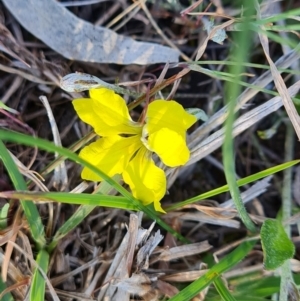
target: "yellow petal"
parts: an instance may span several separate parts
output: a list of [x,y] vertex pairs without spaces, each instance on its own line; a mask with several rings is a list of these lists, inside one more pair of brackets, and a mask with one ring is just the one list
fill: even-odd
[[141,126],[137,123],[132,121],[130,116],[124,99],[113,91],[105,88],[95,89],[90,90],[90,98],[85,98],[75,99],[72,103],[80,119],[92,126],[95,131],[98,135],[106,137],[107,136],[119,134],[138,134],[141,130]]
[[197,121],[196,117],[186,112],[182,106],[178,103],[174,101],[155,100],[149,104],[147,111],[146,121],[147,125],[147,130],[149,135],[154,132],[162,128],[168,128],[172,130],[181,132],[184,130],[186,130]]
[[134,158],[130,161],[123,173],[123,178],[125,182],[129,185],[132,192],[135,197],[143,202],[144,206],[154,202],[154,206],[157,211],[163,212],[165,211],[161,208],[160,201],[163,197],[166,191],[166,177],[164,171],[156,166],[153,161],[151,157],[151,153],[143,146],[137,153]]
[[164,164],[168,166],[173,167],[183,165],[188,161],[190,156],[190,152],[186,144],[185,132],[179,132],[173,131],[167,128],[162,128],[149,136],[147,142],[148,148],[155,152],[161,159]]
[[[126,166],[133,155],[141,146],[141,142],[138,136],[134,136],[125,138],[116,135],[113,136],[101,138],[95,142],[83,148],[80,153],[79,156],[97,167],[102,171],[108,175],[112,177],[116,174],[121,174]],[[103,179],[86,167],[84,167],[81,174],[81,177],[86,180],[96,181],[100,181]]]

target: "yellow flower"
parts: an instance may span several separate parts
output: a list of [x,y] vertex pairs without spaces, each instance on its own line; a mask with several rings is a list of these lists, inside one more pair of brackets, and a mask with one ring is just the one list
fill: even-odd
[[[90,98],[74,99],[73,104],[76,112],[83,121],[92,126],[95,131],[101,138],[82,149],[79,156],[96,166],[108,175],[113,176],[117,174],[122,174],[124,182],[128,184],[134,196],[146,205],[154,202],[155,210],[163,212],[160,202],[166,191],[166,177],[164,171],[155,165],[152,156],[152,152],[156,153],[164,164],[171,167],[184,165],[189,159],[190,153],[186,143],[186,130],[198,119],[185,111],[181,105],[174,101],[157,100],[149,103],[144,123],[135,122],[131,119],[124,99],[109,89],[102,88],[90,90]],[[103,179],[84,166],[81,176],[84,180],[99,181]]]

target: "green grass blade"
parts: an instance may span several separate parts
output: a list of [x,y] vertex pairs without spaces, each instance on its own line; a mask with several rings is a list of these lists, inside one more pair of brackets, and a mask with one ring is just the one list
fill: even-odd
[[[58,243],[60,239],[61,239],[71,231],[77,227],[96,207],[95,205],[81,205],[71,217],[57,230],[52,240],[47,249],[48,249],[49,253],[53,252],[52,251]],[[106,182],[101,182],[101,184],[97,187],[99,188],[97,192],[97,194],[106,195],[111,194],[109,193],[113,190],[111,186]],[[113,177],[114,179],[115,180],[119,182],[121,179],[121,175],[117,175]],[[128,201],[127,198],[126,201]],[[132,205],[131,202],[130,205]]]
[[[244,296],[236,297],[236,299],[234,300],[239,301],[270,301],[270,299],[268,298],[257,297],[253,296],[243,295]],[[206,300],[213,301],[221,301],[223,300],[219,297],[220,298],[215,297],[214,298],[208,299]]]
[[82,205],[87,205],[98,206],[138,211],[136,210],[140,209],[127,198],[120,196],[103,195],[83,193],[78,194],[66,192],[42,192],[20,191],[10,191],[8,192],[0,192],[0,196],[10,198],[25,200],[29,198],[36,201],[51,201],[63,203]]
[[256,278],[255,280],[249,279],[248,281],[244,281],[242,284],[238,284],[236,287],[236,292],[237,296],[245,296],[245,295],[261,297],[267,297],[279,292],[280,288],[280,277],[270,276],[271,277],[262,278],[257,280]]
[[[29,225],[32,237],[36,243],[36,244],[39,249],[44,247],[46,243],[45,236],[44,227],[37,208],[35,204],[31,201],[20,201],[21,205],[24,212]],[[25,181],[19,171],[17,167],[6,148],[2,141],[0,139],[0,156],[2,160],[4,165],[7,170],[16,190],[26,190],[27,188]]]
[[225,301],[236,301],[236,300],[225,285],[222,279],[219,277],[214,281],[214,285],[219,294],[222,298]]
[[290,31],[299,31],[300,29],[300,25],[298,24],[294,24],[290,25],[278,25],[272,26],[269,28],[273,31],[287,31],[285,32]]
[[256,240],[248,241],[243,243],[233,251],[222,259],[219,263],[215,264],[208,272],[192,283],[186,287],[176,295],[168,301],[186,301],[190,300],[210,284],[214,281],[221,276],[221,274],[228,270],[234,266],[244,258],[252,249],[256,243]]
[[[40,272],[38,268],[35,268],[34,274],[32,280],[30,291],[30,301],[44,301],[45,299],[45,285],[46,283],[44,278]],[[40,250],[37,256],[36,261],[39,266],[45,273],[46,274],[48,269],[49,259],[49,254],[44,250]]]
[[252,28],[252,30],[258,33],[264,34],[265,35],[269,38],[278,43],[282,45],[286,45],[288,46],[295,51],[298,51],[299,53],[299,46],[298,42],[295,41],[290,38],[284,38],[276,33],[274,33],[268,30],[264,30],[257,26],[253,25]]
[[[238,84],[244,87],[250,88],[254,90],[268,94],[274,96],[279,96],[279,93],[262,87],[260,86],[245,82],[241,80],[235,76],[228,73],[223,72],[219,71],[211,70],[199,66],[198,62],[196,63],[193,62],[188,65],[188,69],[205,74],[213,78],[224,81],[224,82]],[[252,64],[243,64],[244,63],[239,64],[238,62],[226,62],[225,64],[229,66],[237,66],[242,64],[244,66],[250,65]],[[299,74],[299,72],[297,71],[291,71],[287,73],[294,74]],[[283,72],[286,72],[282,69],[277,69]],[[294,96],[293,101],[298,100]]]
[[[110,185],[133,203],[138,209],[142,211],[147,215],[153,220],[157,222],[160,226],[183,242],[187,242],[186,238],[185,238],[177,232],[162,220],[150,206],[146,207],[138,200],[132,196],[129,192],[113,179],[108,176],[95,166],[84,160],[74,153],[62,147],[59,147],[50,142],[41,139],[18,133],[4,130],[0,130],[0,139],[18,143],[30,146],[36,146],[44,150],[51,152],[56,152],[63,156],[64,156],[75,162],[79,163],[87,167],[98,175]],[[18,189],[21,190],[27,190],[26,189]]]
[[[263,178],[291,167],[299,163],[300,163],[300,160],[293,160],[267,169],[263,171],[259,172],[239,180],[236,182],[239,187],[256,181]],[[171,211],[180,208],[186,205],[194,203],[201,200],[207,199],[222,193],[229,191],[229,186],[225,185],[194,197],[178,203],[168,207],[164,210],[168,211],[166,212]]]
[[[266,93],[270,95],[277,96],[280,94],[278,93],[262,87],[245,82],[241,80],[232,74],[223,72],[211,70],[204,68],[195,63],[190,63],[188,66],[189,69],[198,72],[205,74],[213,78],[224,81],[230,83],[238,84],[242,86]],[[233,64],[227,64],[230,66],[237,66],[241,65],[236,62]]]
[[[238,65],[238,63],[234,61],[223,61],[211,60],[207,61],[203,60],[204,61],[200,61],[188,63],[188,65],[219,65],[217,66],[223,65],[227,66],[232,65]],[[245,67],[249,67],[267,70],[270,70],[270,67],[267,65],[260,64],[247,62],[242,62],[242,65]],[[278,68],[278,71],[290,74],[300,75],[300,71],[298,70],[289,69],[283,68]]]
[[289,10],[285,12],[279,13],[281,14],[276,14],[270,17],[258,20],[255,23],[259,25],[262,25],[268,23],[275,23],[280,20],[285,20],[289,18],[298,17],[300,14],[300,10],[298,7],[297,9]]

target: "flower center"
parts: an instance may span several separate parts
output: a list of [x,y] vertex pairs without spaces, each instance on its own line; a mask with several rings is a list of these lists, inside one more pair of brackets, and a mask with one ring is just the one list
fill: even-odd
[[143,144],[149,151],[153,152],[153,151],[149,145],[148,140],[149,136],[147,128],[147,124],[146,123],[143,127],[142,132],[141,138],[140,138]]

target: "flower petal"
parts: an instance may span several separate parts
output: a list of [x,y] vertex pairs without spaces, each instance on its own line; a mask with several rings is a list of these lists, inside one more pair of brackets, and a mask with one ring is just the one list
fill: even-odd
[[174,101],[156,100],[149,104],[146,117],[147,129],[149,135],[154,132],[162,128],[168,128],[172,130],[180,132],[186,130],[190,127],[197,121],[196,117],[186,112],[182,106],[178,103]]
[[164,164],[168,166],[173,167],[183,165],[188,161],[190,156],[190,152],[186,144],[185,131],[181,132],[173,131],[167,128],[162,128],[151,135],[150,134],[147,142],[148,148],[156,153],[161,159]]
[[[95,142],[83,148],[80,153],[79,156],[97,167],[109,176],[113,176],[116,174],[121,174],[135,152],[142,146],[141,142],[138,136],[134,136],[125,138],[116,135],[113,136],[101,138]],[[103,179],[93,172],[88,168],[84,167],[81,174],[81,177],[86,180],[96,181],[100,181]]]
[[160,202],[166,191],[166,177],[164,171],[156,166],[153,161],[151,157],[151,153],[143,146],[137,153],[127,166],[123,173],[123,178],[125,182],[129,185],[134,196],[138,199],[142,201],[145,206],[153,202],[156,211],[165,212],[161,207]]
[[132,120],[130,116],[124,99],[113,91],[105,88],[98,89],[94,89],[90,90],[90,98],[84,98],[76,99],[72,102],[75,109],[81,120],[82,120],[92,126],[97,134],[104,137],[119,134],[138,134],[141,130],[141,126]]

